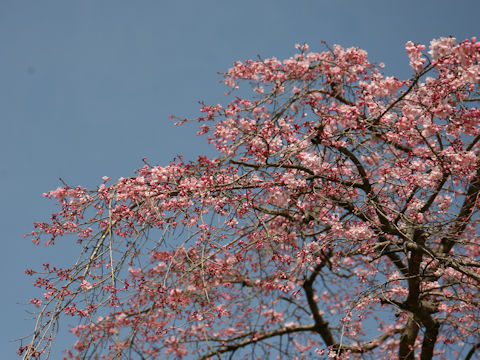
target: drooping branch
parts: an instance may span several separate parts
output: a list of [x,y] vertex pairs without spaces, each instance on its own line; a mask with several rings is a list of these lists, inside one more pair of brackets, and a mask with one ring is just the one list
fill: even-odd
[[264,332],[255,332],[251,334],[250,338],[240,342],[230,344],[226,346],[221,347],[210,352],[200,357],[199,360],[205,360],[214,356],[223,354],[223,353],[235,351],[251,344],[257,343],[269,338],[280,336],[293,333],[315,331],[316,324],[310,325],[301,325],[289,327],[283,327],[275,330]]
[[368,352],[376,348],[382,344],[396,334],[397,334],[403,331],[399,328],[396,328],[390,331],[387,331],[379,335],[374,339],[367,342],[357,344],[353,346],[342,345],[339,349],[343,351],[348,351],[354,353],[363,353]]
[[326,265],[325,259],[319,264],[315,267],[312,273],[304,282],[303,287],[311,313],[315,322],[315,331],[318,332],[327,346],[332,346],[337,343],[334,339],[333,335],[329,328],[329,323],[325,321],[320,313],[320,311],[314,297],[314,292],[313,285],[316,278],[320,273],[322,268]]
[[239,165],[256,169],[268,168],[285,169],[293,169],[302,171],[310,175],[305,177],[305,179],[308,180],[320,179],[329,181],[343,185],[347,187],[359,188],[363,189],[363,184],[361,183],[338,178],[322,174],[317,174],[313,171],[307,167],[296,164],[282,163],[274,162],[270,162],[263,164],[253,163],[249,163],[234,159],[229,162]]
[[372,189],[367,173],[359,159],[351,151],[344,147],[339,147],[338,150],[342,153],[346,155],[354,164],[358,171],[361,178],[361,180],[363,184],[362,190],[364,190],[367,195],[369,195]]

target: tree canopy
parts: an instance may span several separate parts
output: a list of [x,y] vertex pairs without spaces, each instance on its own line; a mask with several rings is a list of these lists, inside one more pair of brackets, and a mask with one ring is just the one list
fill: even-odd
[[383,74],[383,64],[371,64],[364,49],[335,46],[313,53],[306,44],[297,46],[297,54],[281,62],[275,58],[238,61],[223,77],[230,90],[227,105],[202,105],[200,117],[188,121],[199,121],[199,131],[218,152],[217,157],[200,156],[190,163],[179,157],[165,166],[146,164],[132,176],[113,181],[106,177],[97,190],[65,185],[44,195],[59,202],[59,209],[48,222],[38,222],[30,235],[34,243],[52,245],[61,237],[78,241],[78,255],[66,269],[46,263],[43,269],[27,270],[44,295],[30,301],[38,316],[32,335],[24,339],[18,353],[25,359],[47,358],[60,322],[77,324],[69,330],[78,338],[65,355],[72,359],[255,358],[303,359],[318,358],[355,359],[471,359],[480,345],[479,328],[480,239],[479,235],[480,179],[480,43],[474,38],[458,43],[454,37],[433,40],[428,47],[410,42],[405,45],[413,75],[405,80]]

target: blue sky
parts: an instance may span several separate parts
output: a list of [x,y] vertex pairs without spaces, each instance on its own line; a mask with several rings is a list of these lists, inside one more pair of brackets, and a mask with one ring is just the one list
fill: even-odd
[[21,235],[32,230],[32,222],[46,219],[55,210],[54,203],[43,198],[42,193],[60,185],[59,176],[71,185],[96,186],[104,175],[114,178],[132,175],[134,169],[141,167],[144,156],[153,164],[165,164],[178,153],[189,159],[212,152],[191,126],[175,127],[167,116],[196,117],[201,99],[209,103],[224,103],[224,88],[217,73],[226,71],[234,61],[258,56],[284,58],[294,54],[294,44],[306,42],[315,50],[321,50],[320,40],[345,46],[359,46],[368,51],[371,60],[386,63],[385,72],[404,79],[410,72],[404,48],[405,41],[428,43],[432,38],[451,35],[461,40],[473,36],[480,37],[480,2],[476,0],[387,1],[259,0],[178,0],[174,1],[150,0],[125,1],[121,0],[0,0],[0,187],[1,191],[0,216],[3,252],[1,264],[2,282],[0,339],[0,359],[13,359],[17,344],[9,341],[28,333],[32,325],[21,303],[38,294],[31,285],[32,280],[24,275],[25,268],[37,268],[44,262],[66,262],[75,255],[69,245],[60,243],[53,248],[36,247]]

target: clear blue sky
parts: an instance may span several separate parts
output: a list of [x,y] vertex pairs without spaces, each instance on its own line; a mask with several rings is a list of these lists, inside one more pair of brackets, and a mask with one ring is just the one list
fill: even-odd
[[30,0],[0,0],[0,187],[1,191],[0,212],[2,250],[1,332],[0,359],[15,359],[16,344],[8,342],[29,332],[33,323],[23,320],[27,315],[21,303],[38,294],[24,274],[25,268],[37,268],[44,262],[67,262],[75,256],[68,244],[59,244],[47,251],[22,238],[22,234],[31,231],[33,221],[46,219],[55,210],[54,203],[42,198],[42,193],[60,185],[59,176],[72,185],[96,186],[104,175],[114,178],[131,175],[134,169],[141,167],[144,156],[153,164],[164,164],[178,153],[192,159],[201,153],[211,153],[203,138],[196,138],[192,127],[174,127],[168,115],[196,117],[201,99],[209,103],[222,103],[224,88],[217,73],[226,71],[234,61],[256,56],[285,58],[294,53],[293,44],[306,42],[314,49],[321,50],[320,41],[347,46],[360,46],[369,52],[371,60],[386,63],[385,72],[402,78],[409,75],[408,61],[403,47],[407,40],[426,43],[433,38],[452,35],[461,40],[473,36],[480,37],[480,0],[357,1],[297,0],[177,0],[173,1],[151,0]]

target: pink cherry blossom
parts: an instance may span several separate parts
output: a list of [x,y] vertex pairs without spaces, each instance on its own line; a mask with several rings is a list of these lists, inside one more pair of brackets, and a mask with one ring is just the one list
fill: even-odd
[[95,190],[65,185],[43,195],[58,202],[58,211],[47,221],[35,223],[29,236],[35,244],[54,245],[58,239],[75,241],[79,249],[66,269],[47,263],[37,270],[26,270],[39,294],[29,301],[37,317],[32,335],[24,339],[18,352],[25,359],[46,359],[59,323],[66,323],[77,340],[66,351],[66,359],[168,358],[224,358],[237,357],[311,359],[432,359],[473,358],[479,350],[480,218],[480,43],[474,38],[458,43],[451,37],[432,40],[427,54],[425,45],[407,42],[405,46],[414,75],[402,80],[369,62],[366,50],[335,45],[317,53],[304,44],[296,46],[298,53],[282,61],[275,58],[238,61],[224,75],[225,84],[233,90],[242,87],[244,96],[232,96],[225,105],[202,105],[198,119],[200,136],[205,136],[218,155],[185,162],[181,156],[162,166],[146,164],[132,176],[112,181],[107,175]]

